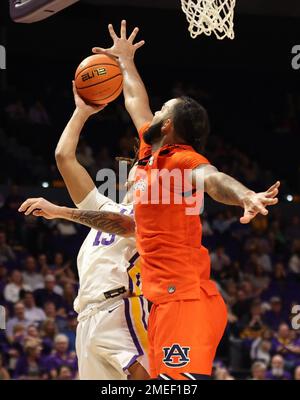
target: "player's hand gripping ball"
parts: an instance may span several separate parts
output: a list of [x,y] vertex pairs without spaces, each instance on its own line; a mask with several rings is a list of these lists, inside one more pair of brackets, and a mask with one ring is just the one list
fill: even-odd
[[89,104],[100,105],[109,103],[113,101],[121,94],[123,87],[123,79],[122,72],[117,61],[115,59],[104,54],[96,54],[88,57],[81,62],[76,71],[75,76],[75,83],[77,91],[80,97]]

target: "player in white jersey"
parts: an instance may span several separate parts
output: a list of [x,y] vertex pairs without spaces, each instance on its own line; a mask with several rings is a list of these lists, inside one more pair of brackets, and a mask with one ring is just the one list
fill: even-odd
[[[99,193],[87,171],[76,159],[76,150],[82,128],[88,117],[104,108],[89,106],[78,96],[73,82],[76,108],[59,141],[56,151],[57,165],[68,189],[70,195],[78,210],[71,210],[72,215],[78,216],[76,221],[84,223],[84,210],[102,211],[103,218],[98,218],[99,230],[91,229],[84,242],[78,255],[79,292],[73,306],[78,314],[78,322],[76,344],[80,379],[114,380],[129,379],[148,379],[147,336],[148,302],[142,297],[139,261],[134,236],[122,236],[122,222],[131,223],[132,219],[128,216],[133,214],[132,196],[129,189],[121,204],[116,203]],[[66,207],[59,207],[42,199],[29,199],[19,208],[26,213],[47,218],[62,218],[65,216],[54,211],[59,209],[67,211]],[[104,232],[109,225],[111,216],[113,216],[115,227],[117,217],[121,221],[112,235]],[[134,175],[133,169],[129,175]]]

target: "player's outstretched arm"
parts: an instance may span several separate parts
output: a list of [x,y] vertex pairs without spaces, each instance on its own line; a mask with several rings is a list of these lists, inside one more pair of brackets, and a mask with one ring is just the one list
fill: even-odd
[[244,224],[248,223],[258,214],[267,215],[268,211],[266,207],[277,204],[279,199],[277,197],[280,184],[279,180],[267,190],[265,192],[257,193],[249,189],[235,179],[228,175],[218,171],[214,166],[206,165],[193,170],[192,179],[194,185],[198,187],[204,182],[204,190],[215,200],[223,204],[239,206],[244,208],[244,215],[240,218],[240,222]]
[[92,106],[88,105],[81,99],[77,93],[74,82],[73,83],[73,90],[76,108],[72,116],[60,138],[56,148],[55,155],[57,166],[63,178],[72,199],[75,204],[79,204],[95,187],[94,183],[86,169],[79,163],[76,157],[76,151],[78,144],[81,131],[88,118],[93,114],[98,112],[106,106]]
[[50,202],[43,198],[31,198],[22,203],[18,211],[22,212],[26,215],[30,215],[39,216],[48,219],[54,219],[59,218],[82,224],[91,228],[105,232],[125,237],[130,237],[135,235],[135,224],[134,219],[126,215],[112,212],[100,211],[91,211],[81,210],[58,206]]
[[146,122],[150,122],[153,117],[150,107],[147,91],[134,63],[134,56],[137,49],[141,47],[145,43],[143,40],[136,43],[134,41],[139,30],[140,29],[136,27],[127,39],[126,22],[124,19],[121,23],[120,37],[118,37],[114,30],[113,26],[109,24],[108,29],[114,45],[108,49],[97,47],[95,47],[91,50],[95,53],[103,53],[117,58],[119,62],[123,75],[123,89],[125,100],[125,106],[133,121],[138,131]]

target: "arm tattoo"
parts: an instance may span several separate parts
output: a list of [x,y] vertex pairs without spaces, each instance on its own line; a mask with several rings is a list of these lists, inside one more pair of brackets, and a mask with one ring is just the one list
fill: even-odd
[[72,209],[68,218],[70,220],[87,226],[91,228],[112,234],[123,236],[130,236],[134,234],[135,230],[135,224],[134,219],[130,217],[125,215],[111,212],[101,211],[88,211],[82,210]]

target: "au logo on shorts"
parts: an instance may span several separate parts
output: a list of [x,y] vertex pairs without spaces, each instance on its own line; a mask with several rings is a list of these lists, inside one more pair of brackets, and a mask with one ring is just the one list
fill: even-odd
[[164,347],[163,349],[164,353],[164,357],[163,361],[166,366],[174,368],[181,367],[185,366],[186,365],[190,362],[190,360],[188,356],[190,349],[190,347],[183,347],[178,344],[174,344],[170,347]]

